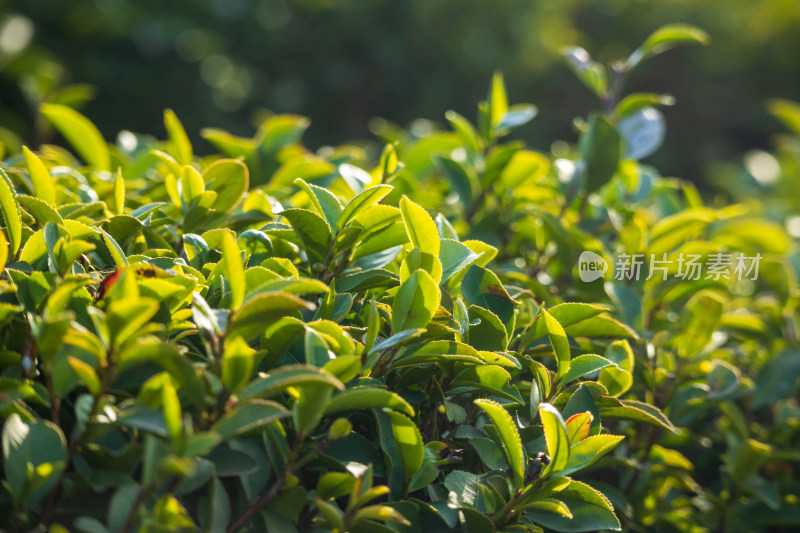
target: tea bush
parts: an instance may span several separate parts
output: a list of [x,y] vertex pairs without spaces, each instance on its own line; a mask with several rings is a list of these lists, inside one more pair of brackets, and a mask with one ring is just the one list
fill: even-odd
[[[201,134],[219,153],[198,157],[177,116],[165,112],[166,141],[123,131],[111,146],[88,120],[68,107],[46,103],[40,111],[75,150],[49,145],[8,155],[0,173],[0,210],[3,214],[0,385],[3,454],[0,526],[13,531],[337,531],[341,532],[442,531],[770,531],[800,523],[797,474],[800,407],[796,400],[800,364],[796,246],[782,225],[759,214],[759,204],[706,204],[693,186],[641,163],[663,140],[664,120],[656,106],[673,104],[672,97],[651,92],[622,96],[624,77],[641,62],[676,45],[708,40],[697,28],[675,25],[658,30],[629,58],[604,68],[579,47],[564,51],[577,76],[600,98],[602,110],[576,121],[578,144],[557,143],[548,155],[503,138],[537,114],[534,105],[509,105],[502,76],[496,74],[475,123],[448,111],[449,130],[393,131],[379,154],[358,146],[326,147],[312,153],[300,143],[309,120],[293,115],[271,115],[251,139],[208,128]],[[758,275],[747,279],[705,271],[696,280],[677,277],[685,255],[712,262],[714,255],[760,257]],[[670,262],[662,278],[609,268],[636,253]],[[781,150],[785,187],[796,187],[799,139],[792,137]],[[609,270],[605,278],[581,281],[578,261],[584,251]],[[798,134],[799,107],[781,100],[772,107]]]

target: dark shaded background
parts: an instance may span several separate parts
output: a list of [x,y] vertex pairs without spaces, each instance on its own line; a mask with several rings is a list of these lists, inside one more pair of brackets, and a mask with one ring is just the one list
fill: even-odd
[[[111,140],[121,128],[163,136],[162,109],[172,107],[191,134],[206,126],[223,127],[236,134],[251,135],[258,110],[301,113],[313,119],[306,138],[311,147],[370,137],[370,120],[379,116],[404,126],[417,117],[441,121],[447,108],[474,118],[476,101],[484,97],[492,71],[504,70],[512,102],[531,102],[540,106],[540,116],[518,132],[533,146],[544,150],[556,139],[575,140],[571,120],[598,105],[591,94],[568,71],[558,53],[562,46],[578,43],[603,62],[629,54],[651,31],[668,22],[686,22],[698,25],[712,36],[711,46],[677,49],[647,62],[630,78],[627,89],[666,92],[675,95],[678,105],[664,110],[668,126],[666,147],[648,159],[665,173],[701,182],[714,164],[740,158],[746,151],[767,146],[770,134],[782,128],[764,109],[764,100],[774,96],[800,100],[800,3],[796,0],[541,0],[68,0],[0,1],[0,125],[17,133],[27,143],[43,140],[35,110],[42,101],[66,102],[82,109]],[[196,137],[198,152],[212,149]]]

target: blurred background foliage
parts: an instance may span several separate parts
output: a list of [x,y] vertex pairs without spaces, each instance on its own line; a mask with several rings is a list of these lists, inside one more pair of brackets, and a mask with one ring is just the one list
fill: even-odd
[[576,140],[570,120],[598,106],[588,89],[576,82],[558,52],[566,45],[580,44],[602,62],[626,55],[654,29],[668,22],[689,22],[706,30],[712,38],[711,47],[681,49],[643,65],[628,81],[628,90],[653,90],[672,93],[678,104],[664,110],[669,128],[664,149],[647,159],[666,174],[690,179],[707,189],[746,171],[741,156],[750,152],[752,163],[766,172],[774,164],[755,151],[769,147],[771,135],[782,128],[766,111],[764,102],[772,96],[800,100],[800,3],[796,0],[527,0],[93,0],[0,0],[0,125],[2,137],[35,144],[51,137],[36,112],[41,101],[65,103],[83,110],[111,140],[122,128],[161,135],[163,108],[172,107],[192,134],[209,125],[247,136],[265,111],[298,113],[313,118],[306,139],[311,147],[385,135],[393,123],[423,130],[429,126],[417,116],[441,123],[448,108],[473,118],[474,102],[484,96],[487,81],[495,69],[504,71],[512,100],[532,102],[540,106],[539,117],[518,132],[532,147],[546,150],[555,139]]

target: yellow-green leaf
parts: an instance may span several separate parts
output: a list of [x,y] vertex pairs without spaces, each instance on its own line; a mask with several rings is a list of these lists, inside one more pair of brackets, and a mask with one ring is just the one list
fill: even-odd
[[539,407],[539,414],[543,425],[546,442],[547,453],[550,457],[550,463],[543,474],[548,475],[558,474],[565,468],[568,462],[570,454],[570,444],[566,426],[562,416],[556,408],[551,405],[543,402]]
[[498,403],[492,400],[486,399],[477,399],[474,403],[484,410],[492,421],[499,434],[502,441],[504,454],[511,468],[514,484],[516,488],[520,488],[524,481],[524,456],[521,439],[515,423],[509,413]]
[[428,213],[424,209],[404,196],[400,201],[399,205],[402,217],[410,242],[422,251],[438,257],[440,248],[440,240],[437,227],[435,223]]
[[230,309],[234,310],[238,308],[244,300],[246,281],[244,269],[242,264],[240,251],[235,238],[232,233],[228,231],[224,234],[222,242],[222,252],[224,264],[224,272],[229,284],[231,294]]
[[53,206],[56,205],[55,188],[49,170],[37,155],[25,146],[23,146],[23,152],[33,186],[35,196]]
[[12,256],[16,254],[20,247],[22,236],[22,229],[20,213],[13,186],[10,180],[4,170],[0,168],[0,208],[2,211],[6,226],[6,230],[8,234],[10,242]]
[[193,159],[191,143],[180,121],[171,109],[166,109],[164,113],[164,121],[170,143],[171,153],[180,165],[190,165]]
[[40,108],[41,112],[59,131],[70,143],[84,160],[90,165],[106,171],[110,170],[110,156],[108,147],[100,132],[91,121],[78,112],[66,106],[55,104],[45,103]]

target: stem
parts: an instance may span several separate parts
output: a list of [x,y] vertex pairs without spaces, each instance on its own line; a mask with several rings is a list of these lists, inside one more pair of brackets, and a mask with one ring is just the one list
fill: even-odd
[[[243,514],[226,530],[226,533],[235,533],[238,529],[242,527],[257,513],[265,506],[279,495],[287,480],[292,471],[300,468],[306,464],[315,457],[329,443],[329,439],[324,438],[316,447],[303,457],[296,461],[288,464],[283,472],[273,484],[267,492],[247,508]],[[294,456],[300,443],[298,443],[290,453],[290,457]]]
[[141,487],[137,494],[137,496],[119,533],[127,533],[130,529],[134,522],[136,512],[140,506],[143,502],[147,493],[152,488],[152,484],[147,486]]
[[[113,364],[111,358],[111,354],[107,353],[106,359],[107,363],[103,370],[100,390],[93,397],[92,406],[86,420],[86,427],[74,436],[69,445],[65,465],[59,475],[58,480],[49,493],[48,498],[43,511],[40,517],[39,524],[45,525],[55,511],[55,505],[60,494],[62,485],[71,464],[78,449],[82,443],[85,436],[89,424],[93,418],[99,414],[99,408],[101,400],[108,390],[110,385],[110,381],[113,374]],[[55,419],[54,423],[59,424]]]

